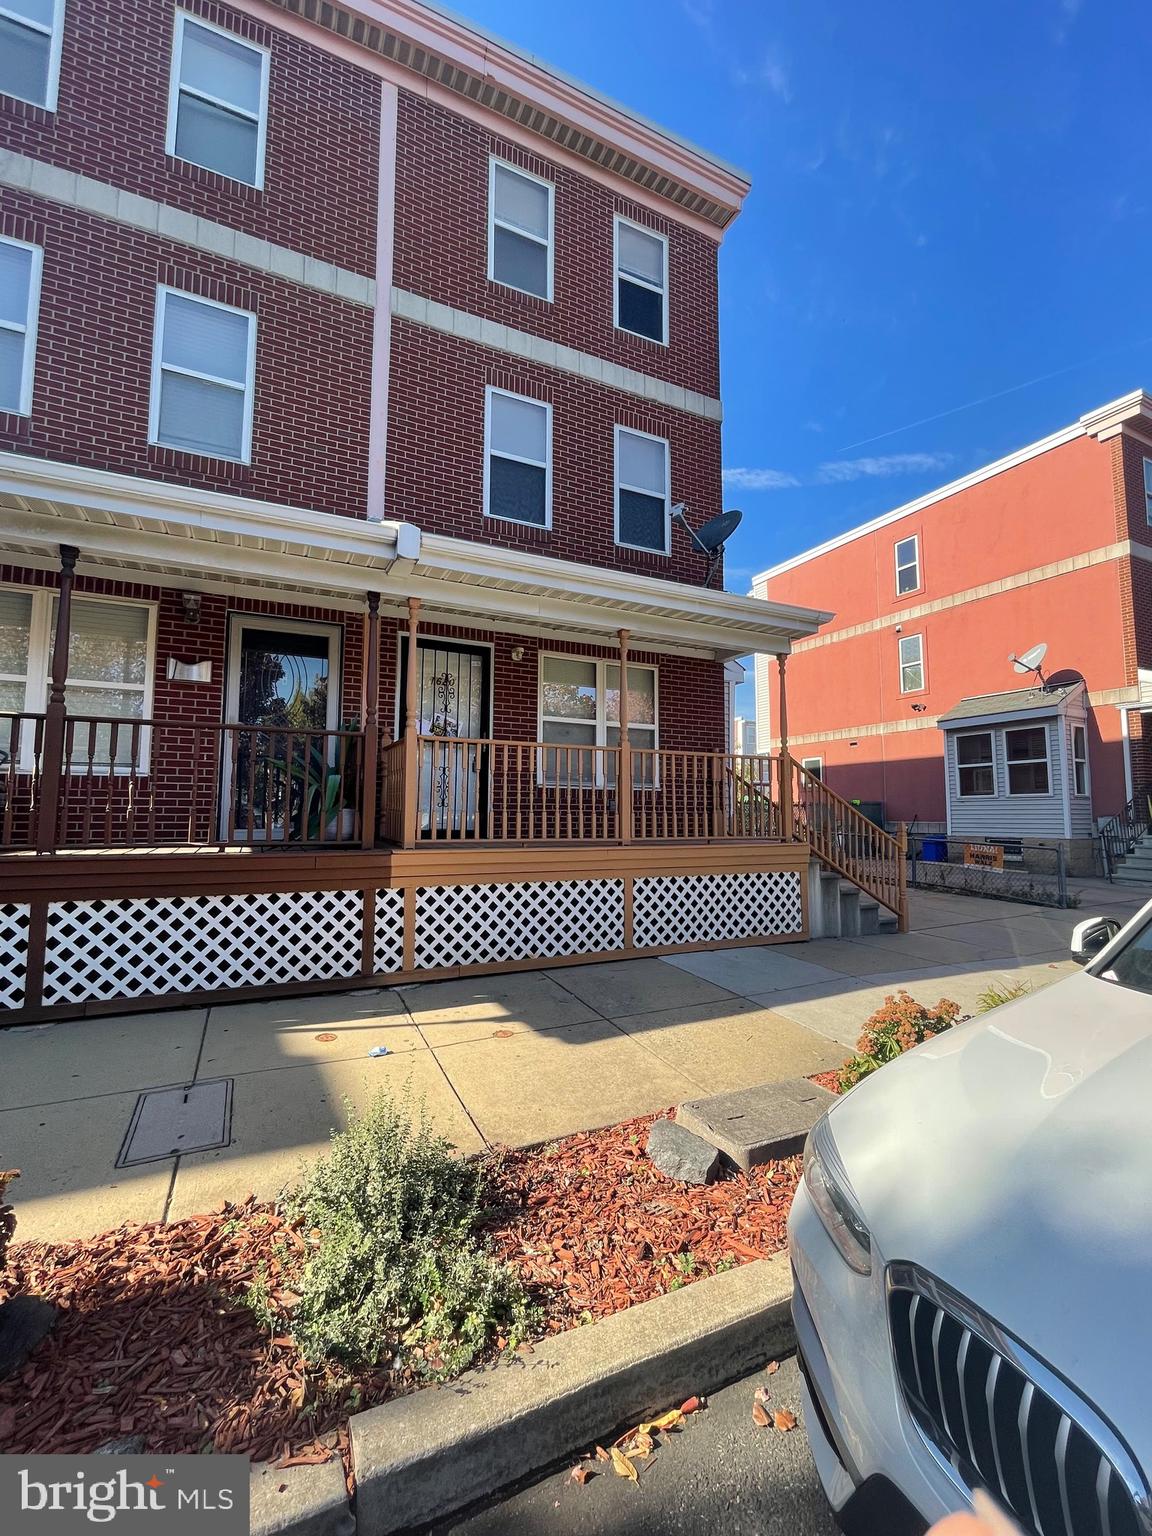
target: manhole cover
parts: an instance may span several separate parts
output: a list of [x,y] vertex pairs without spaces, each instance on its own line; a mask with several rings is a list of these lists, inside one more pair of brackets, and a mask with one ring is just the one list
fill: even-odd
[[232,1079],[223,1079],[181,1087],[150,1090],[139,1095],[116,1166],[123,1167],[166,1158],[178,1154],[200,1151],[226,1146],[230,1142]]

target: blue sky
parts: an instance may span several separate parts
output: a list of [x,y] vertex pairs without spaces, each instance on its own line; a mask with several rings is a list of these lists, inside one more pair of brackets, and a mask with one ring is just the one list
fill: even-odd
[[754,187],[720,254],[726,504],[744,509],[744,524],[729,546],[727,586],[744,591],[753,573],[1073,421],[1085,410],[1152,381],[1152,313],[1147,276],[1152,248],[1152,137],[1146,124],[1150,65],[1146,10],[1130,0],[944,0],[916,7],[900,0],[584,0],[580,6],[541,5],[539,0],[455,0],[476,21],[746,169]]

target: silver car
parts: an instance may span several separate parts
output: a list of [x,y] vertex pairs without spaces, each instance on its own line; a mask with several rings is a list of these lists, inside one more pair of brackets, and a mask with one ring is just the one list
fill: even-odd
[[806,1390],[806,1427],[825,1492],[845,1532],[903,1536],[970,1505],[972,1489],[984,1487],[1029,1536],[1149,1536],[1152,1528],[1152,909],[1152,903],[1122,930],[1108,918],[1078,924],[1072,946],[1083,972],[924,1043],[868,1078],[835,1104],[812,1132],[788,1228],[795,1283],[793,1309]]

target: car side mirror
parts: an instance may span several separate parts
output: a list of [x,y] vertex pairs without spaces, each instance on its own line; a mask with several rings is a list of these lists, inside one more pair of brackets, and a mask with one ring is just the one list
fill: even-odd
[[1070,947],[1071,958],[1081,965],[1085,964],[1101,952],[1112,940],[1120,930],[1120,923],[1109,917],[1092,917],[1077,923],[1073,931]]

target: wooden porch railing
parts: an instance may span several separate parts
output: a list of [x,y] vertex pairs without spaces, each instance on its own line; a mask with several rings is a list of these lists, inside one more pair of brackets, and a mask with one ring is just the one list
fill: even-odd
[[880,828],[792,759],[788,759],[791,776],[794,837],[807,843],[815,854],[823,861],[897,914],[902,930],[906,927],[907,915],[904,843]]

